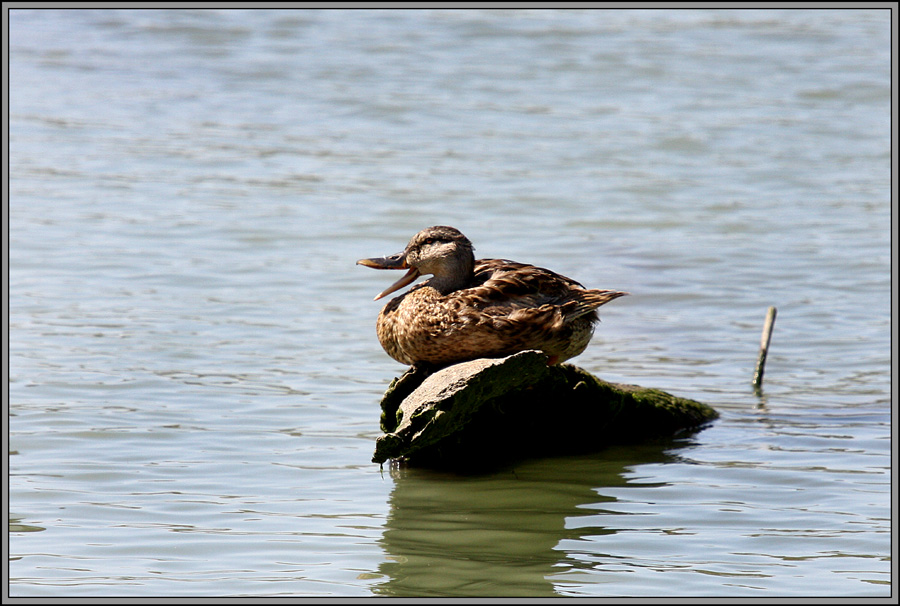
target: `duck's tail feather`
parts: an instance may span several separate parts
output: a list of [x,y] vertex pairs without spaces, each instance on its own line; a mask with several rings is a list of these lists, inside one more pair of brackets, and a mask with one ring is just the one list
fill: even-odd
[[581,292],[577,300],[571,301],[563,306],[566,322],[571,321],[592,312],[601,306],[617,298],[631,294],[623,291],[593,289]]

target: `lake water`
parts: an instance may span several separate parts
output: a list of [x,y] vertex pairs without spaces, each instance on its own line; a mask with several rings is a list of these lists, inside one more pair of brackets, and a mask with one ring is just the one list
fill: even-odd
[[[892,379],[890,12],[883,10],[401,10],[14,10],[10,11],[9,436],[10,595],[15,596],[417,596],[888,597],[892,595],[891,491]],[[701,432],[579,456],[524,461],[512,467],[466,476],[372,464],[381,393],[405,369],[383,353],[374,334],[378,293],[398,276],[353,265],[358,258],[397,252],[419,228],[451,224],[471,238],[480,257],[505,257],[548,267],[591,286],[632,292],[604,307],[594,341],[574,363],[608,380],[655,387],[713,405],[722,417]],[[761,394],[750,388],[766,309],[774,304],[778,313]]]

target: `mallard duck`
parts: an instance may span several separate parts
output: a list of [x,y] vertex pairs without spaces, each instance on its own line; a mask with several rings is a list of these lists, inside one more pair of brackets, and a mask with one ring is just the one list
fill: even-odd
[[598,317],[596,309],[605,303],[629,293],[612,290],[589,290],[574,280],[543,268],[503,259],[475,259],[471,242],[457,229],[447,226],[432,226],[416,234],[402,252],[387,257],[360,259],[357,264],[378,269],[407,269],[408,273],[374,298],[379,299],[412,283],[422,274],[434,276],[388,302],[380,312],[376,325],[379,341],[389,356],[404,364],[436,368],[472,359],[504,357],[525,350],[540,350],[547,354],[549,365],[561,362],[582,353],[590,340]]

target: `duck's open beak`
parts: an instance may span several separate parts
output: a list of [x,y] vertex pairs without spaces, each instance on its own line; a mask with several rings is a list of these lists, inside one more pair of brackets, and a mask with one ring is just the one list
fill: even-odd
[[374,300],[378,300],[389,294],[402,288],[413,282],[419,275],[418,269],[409,267],[406,262],[406,256],[405,251],[386,257],[362,259],[357,261],[357,264],[377,269],[408,269],[409,271],[400,279],[374,298]]

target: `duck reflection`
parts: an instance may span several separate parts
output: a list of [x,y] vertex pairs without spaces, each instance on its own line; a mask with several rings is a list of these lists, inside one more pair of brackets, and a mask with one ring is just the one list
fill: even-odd
[[399,597],[477,596],[506,597],[542,597],[559,596],[548,576],[564,572],[570,564],[558,546],[563,540],[616,533],[616,529],[594,524],[603,515],[603,504],[617,499],[599,494],[604,488],[628,486],[628,473],[638,464],[672,462],[686,445],[686,438],[610,448],[594,455],[543,459],[520,464],[514,468],[482,475],[462,475],[418,469],[389,468],[395,484],[390,500],[390,511],[381,543],[388,556],[378,569],[388,580],[372,589],[379,595]]

